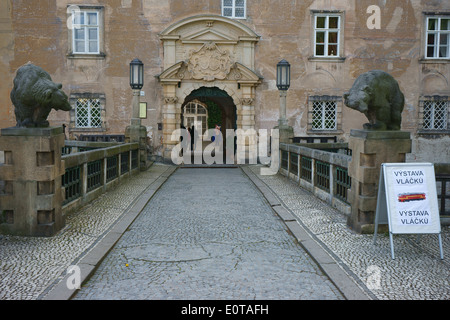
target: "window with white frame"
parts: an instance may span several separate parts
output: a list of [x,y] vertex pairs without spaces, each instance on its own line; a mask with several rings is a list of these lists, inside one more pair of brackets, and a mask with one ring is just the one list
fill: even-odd
[[328,100],[330,101],[313,101],[312,106],[312,130],[337,130],[337,105],[336,101]]
[[79,98],[76,100],[75,113],[75,128],[98,128],[102,127],[102,123],[101,108],[100,99],[96,98],[92,99],[88,98]]
[[195,125],[195,129],[202,132],[208,128],[207,123],[208,125],[208,114],[206,105],[205,105],[197,100],[195,100],[186,104],[183,108],[183,124],[186,128],[190,128]]
[[314,57],[338,57],[340,52],[340,31],[341,19],[340,15],[332,14],[315,14],[314,17]]
[[97,11],[81,11],[73,13],[73,52],[80,54],[86,53],[95,54],[99,54],[99,15]]
[[102,55],[102,36],[103,32],[102,27],[102,6],[76,6],[74,5],[69,7],[68,13],[69,11],[71,24],[68,24],[69,33],[71,41],[70,43],[71,49],[70,47],[71,54],[80,55]]
[[426,44],[425,57],[431,59],[450,59],[450,16],[436,16],[431,17],[426,17]]
[[231,18],[244,19],[246,18],[246,0],[222,0],[222,14],[223,16]]
[[450,104],[448,99],[446,97],[442,98],[438,98],[428,99],[422,101],[422,130],[439,131],[449,130],[449,111]]

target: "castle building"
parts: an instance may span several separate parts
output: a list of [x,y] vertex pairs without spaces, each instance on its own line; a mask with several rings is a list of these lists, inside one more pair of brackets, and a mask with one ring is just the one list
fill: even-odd
[[123,134],[132,116],[132,91],[130,87],[129,63],[137,57],[144,63],[145,81],[140,95],[142,124],[147,128],[148,142],[154,154],[166,158],[177,142],[171,139],[172,132],[179,127],[200,126],[204,129],[216,121],[224,129],[271,129],[279,124],[280,93],[276,85],[276,64],[283,59],[290,63],[291,81],[286,100],[286,118],[296,137],[336,137],[337,141],[347,141],[351,129],[360,129],[367,120],[361,113],[344,106],[343,97],[360,74],[373,69],[385,70],[397,80],[405,97],[401,130],[411,132],[413,145],[407,161],[450,162],[450,2],[445,0],[416,0],[394,1],[370,0],[307,0],[303,1],[271,0],[53,0],[45,1],[1,0],[0,5],[0,127],[15,126],[14,108],[9,97],[16,70],[29,61],[47,71],[55,82],[61,83],[73,108],[70,112],[52,111],[49,117],[50,125],[59,126],[65,124],[68,138],[75,139],[88,134],[112,135]]

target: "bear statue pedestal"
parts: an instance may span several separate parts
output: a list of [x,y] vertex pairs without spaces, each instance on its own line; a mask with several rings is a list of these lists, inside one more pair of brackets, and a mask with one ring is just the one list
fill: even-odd
[[61,151],[64,144],[64,135],[62,127],[36,128],[23,128],[14,127],[1,130],[0,143],[0,150],[4,151],[4,164],[0,165],[0,178],[2,190],[0,190],[0,233],[24,236],[52,236],[64,227],[65,220],[62,214],[62,208],[63,194],[61,186],[61,177],[65,172],[64,164],[61,160]]
[[[348,171],[351,178],[351,188],[349,191],[348,196],[351,206],[351,214],[346,223],[355,231],[359,233],[374,233],[374,220],[376,209],[380,169],[382,163],[396,163],[405,162],[405,154],[411,152],[411,141],[409,132],[397,131],[351,130],[349,141],[349,147],[352,151],[352,160],[350,161]],[[378,229],[379,233],[387,231],[387,226]]]

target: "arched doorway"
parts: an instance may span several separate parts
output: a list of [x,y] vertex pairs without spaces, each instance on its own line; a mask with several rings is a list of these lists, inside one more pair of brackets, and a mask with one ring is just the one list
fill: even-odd
[[[196,131],[203,134],[209,129],[214,129],[219,126],[222,133],[222,147],[225,156],[225,149],[227,145],[227,130],[237,130],[237,110],[233,100],[226,91],[216,87],[202,87],[192,91],[185,99],[181,108],[180,127],[188,129],[194,127]],[[203,140],[201,150],[203,151],[207,145],[212,142],[208,140]],[[192,149],[196,149],[193,145]]]
[[184,105],[185,106],[193,101],[203,104],[206,107],[208,115],[207,120],[207,128],[203,127],[203,129],[214,128],[215,125],[220,125],[223,130],[230,129],[236,130],[236,106],[232,98],[223,90],[216,87],[201,87],[201,88],[194,90],[185,98]]

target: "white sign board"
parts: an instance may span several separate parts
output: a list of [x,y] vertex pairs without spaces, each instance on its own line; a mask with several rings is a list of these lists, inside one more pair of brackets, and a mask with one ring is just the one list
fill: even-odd
[[381,167],[377,206],[375,221],[375,226],[374,243],[379,223],[387,223],[389,226],[389,230],[391,238],[391,247],[393,246],[392,239],[392,234],[439,234],[439,243],[441,248],[441,240],[440,236],[441,230],[434,167],[433,163],[385,163]]

